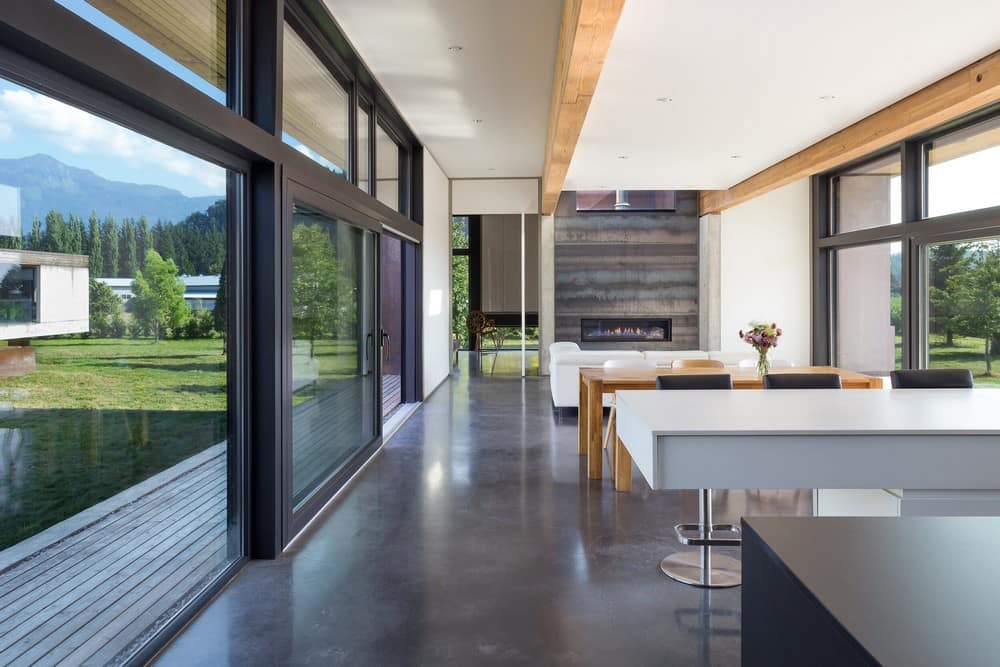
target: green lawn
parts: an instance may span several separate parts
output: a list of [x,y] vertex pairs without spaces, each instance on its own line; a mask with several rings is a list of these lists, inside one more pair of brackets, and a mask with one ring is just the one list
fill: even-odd
[[944,335],[931,334],[930,338],[929,357],[929,367],[934,368],[967,368],[972,371],[977,386],[1000,386],[1000,356],[994,355],[991,360],[993,367],[993,376],[989,377],[985,376],[984,340],[977,338],[955,337],[953,346],[945,346],[946,339]]
[[36,352],[37,371],[21,377],[0,378],[0,405],[21,408],[64,409],[222,411],[226,409],[226,359],[222,352],[222,339],[186,340],[163,340],[156,343],[141,339],[37,339],[32,342]]

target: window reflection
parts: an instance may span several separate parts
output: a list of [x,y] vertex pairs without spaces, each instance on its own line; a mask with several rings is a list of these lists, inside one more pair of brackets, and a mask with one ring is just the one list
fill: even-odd
[[926,145],[927,155],[927,216],[932,217],[996,206],[1000,206],[1000,124],[1000,117],[938,139]]

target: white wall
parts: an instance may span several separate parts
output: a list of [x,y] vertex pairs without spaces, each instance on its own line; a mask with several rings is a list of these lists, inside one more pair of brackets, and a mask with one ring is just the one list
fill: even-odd
[[721,286],[722,352],[747,352],[751,348],[738,339],[738,331],[752,321],[775,322],[784,330],[778,347],[772,354],[774,358],[789,360],[797,365],[808,365],[811,361],[810,267],[811,263],[809,179],[804,179],[722,212],[721,227]]
[[451,368],[451,299],[450,286],[451,252],[449,194],[449,180],[431,154],[425,148],[423,156],[423,204],[424,208],[423,235],[423,395],[427,397],[448,375]]
[[452,181],[452,214],[457,215],[513,214],[538,212],[539,178],[525,178],[523,179],[458,179]]
[[[39,265],[38,270],[38,322],[0,325],[0,340],[40,337],[87,332],[89,328],[89,269],[85,266]],[[87,257],[81,258],[85,263]]]

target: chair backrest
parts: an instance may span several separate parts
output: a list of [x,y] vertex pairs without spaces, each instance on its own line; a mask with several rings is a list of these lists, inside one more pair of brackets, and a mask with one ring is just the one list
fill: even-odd
[[722,361],[709,359],[677,359],[672,362],[672,368],[723,368],[726,366]]
[[724,389],[732,389],[732,376],[727,374],[710,374],[698,375],[692,374],[690,375],[676,375],[658,376],[657,381],[657,389],[666,390],[701,390]]
[[766,374],[763,379],[764,389],[841,389],[842,385],[840,376],[835,373],[780,373],[776,374]]
[[969,369],[940,369],[898,370],[890,372],[892,388],[973,388],[974,384],[972,373]]
[[614,359],[603,361],[603,368],[607,370],[614,369],[649,369],[656,368],[655,361],[638,358],[632,358],[628,359]]

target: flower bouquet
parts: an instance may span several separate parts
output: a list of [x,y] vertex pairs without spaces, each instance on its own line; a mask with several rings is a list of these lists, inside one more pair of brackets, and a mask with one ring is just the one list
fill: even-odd
[[768,373],[770,365],[767,355],[770,349],[777,347],[778,340],[782,334],[782,329],[773,323],[769,325],[757,323],[752,323],[747,331],[740,330],[739,335],[742,340],[753,347],[758,352],[758,359],[755,370],[760,378]]

